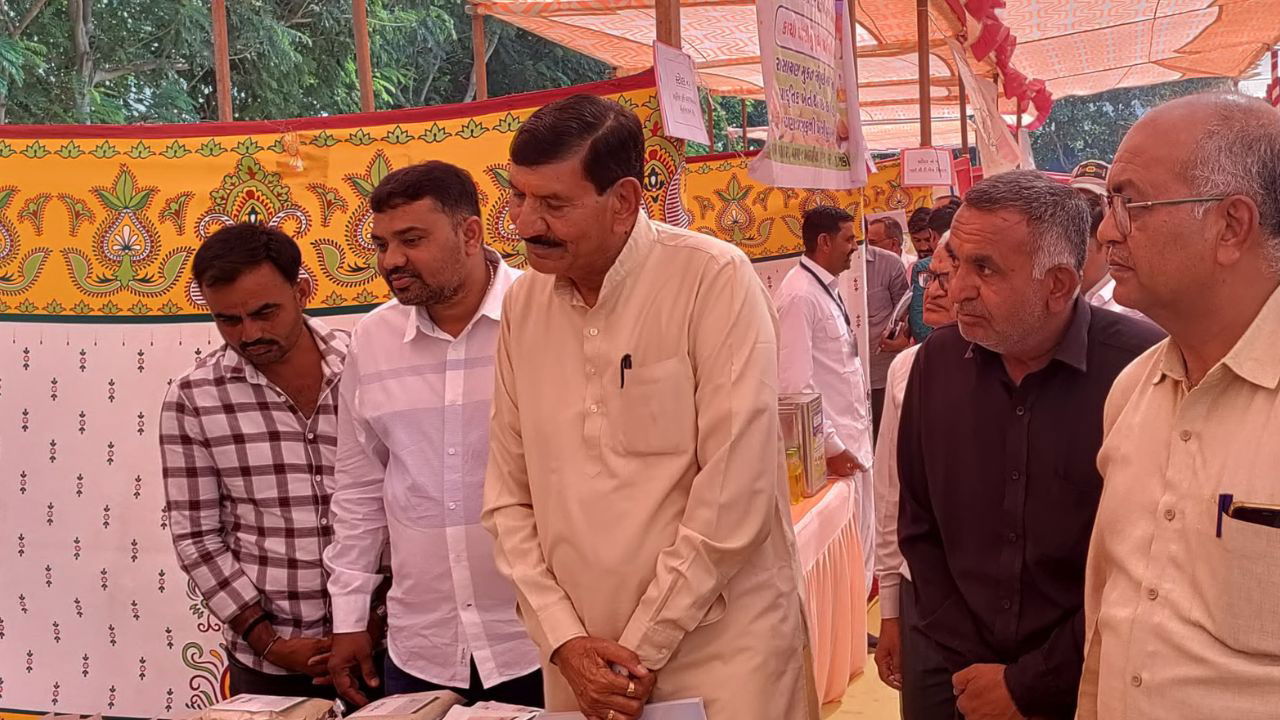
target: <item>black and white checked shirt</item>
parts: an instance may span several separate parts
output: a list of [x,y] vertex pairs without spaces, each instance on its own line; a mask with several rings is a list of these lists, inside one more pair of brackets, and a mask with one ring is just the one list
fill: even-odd
[[282,637],[328,635],[332,629],[322,554],[333,537],[328,514],[336,455],[338,388],[350,336],[309,318],[306,322],[322,353],[325,379],[317,409],[311,418],[304,417],[287,396],[238,354],[224,346],[198,362],[192,370],[174,381],[164,400],[160,429],[161,454],[174,545],[182,568],[189,574],[215,616],[223,621],[226,643],[234,658],[256,670],[277,674],[288,672],[260,658],[229,626],[230,619],[257,602],[274,617],[273,627]]

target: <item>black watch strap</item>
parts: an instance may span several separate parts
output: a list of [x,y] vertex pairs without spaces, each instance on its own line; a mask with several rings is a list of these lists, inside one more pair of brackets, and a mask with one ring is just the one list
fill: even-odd
[[242,639],[247,643],[251,634],[255,628],[259,625],[270,621],[271,617],[268,613],[263,612],[252,620],[245,628],[241,635]]

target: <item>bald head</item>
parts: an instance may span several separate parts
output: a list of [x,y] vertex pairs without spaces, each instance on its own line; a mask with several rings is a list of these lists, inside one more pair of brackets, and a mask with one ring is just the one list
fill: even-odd
[[[1207,93],[1184,97],[1161,106],[1147,114],[1133,129],[1159,141],[1173,155],[1170,169],[1193,196],[1205,197],[1242,195],[1251,199],[1257,207],[1259,230],[1267,240],[1272,262],[1280,265],[1280,111],[1260,99],[1233,93]],[[1209,207],[1200,204],[1195,210],[1202,215]]]

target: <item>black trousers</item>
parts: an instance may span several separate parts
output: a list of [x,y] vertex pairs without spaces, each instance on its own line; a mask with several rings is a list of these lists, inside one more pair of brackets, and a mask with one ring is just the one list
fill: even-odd
[[332,700],[337,697],[332,685],[322,686],[312,685],[312,676],[299,674],[280,675],[261,672],[251,668],[232,657],[229,662],[230,695],[248,694],[293,697],[308,697]]
[[485,689],[473,658],[471,665],[470,685],[466,688],[458,688],[439,685],[412,675],[397,666],[388,653],[385,659],[384,672],[384,687],[388,695],[445,690],[451,691],[463,697],[468,705],[484,701],[496,702],[538,708],[544,707],[544,694],[541,670],[499,684]]
[[878,439],[879,431],[883,414],[883,410],[886,396],[886,388],[871,389],[871,405],[873,424],[873,449]]
[[900,593],[900,606],[902,637],[903,686],[901,696],[903,720],[955,720],[960,717],[956,707],[951,671],[945,663],[936,644],[920,630],[913,585],[904,579]]

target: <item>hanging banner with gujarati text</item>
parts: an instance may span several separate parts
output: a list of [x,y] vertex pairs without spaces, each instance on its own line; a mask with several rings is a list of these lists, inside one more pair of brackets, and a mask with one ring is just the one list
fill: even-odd
[[832,189],[849,189],[865,185],[867,175],[865,142],[861,132],[856,73],[847,13],[842,0],[757,0],[757,19],[769,117],[769,137],[765,147],[750,167],[752,178],[775,186]]

